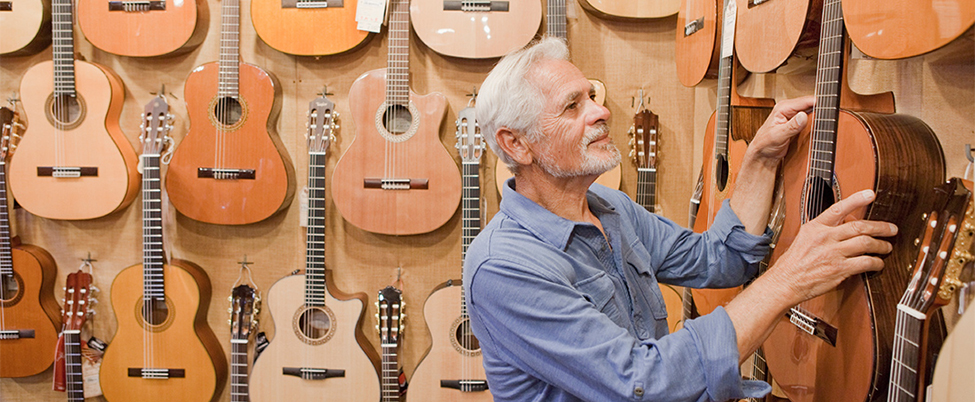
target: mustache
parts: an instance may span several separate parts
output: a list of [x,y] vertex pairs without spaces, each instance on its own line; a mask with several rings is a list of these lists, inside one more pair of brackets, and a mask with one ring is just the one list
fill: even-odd
[[588,144],[594,141],[598,138],[609,134],[609,126],[605,123],[603,123],[598,126],[588,129],[587,130],[584,137],[584,143]]

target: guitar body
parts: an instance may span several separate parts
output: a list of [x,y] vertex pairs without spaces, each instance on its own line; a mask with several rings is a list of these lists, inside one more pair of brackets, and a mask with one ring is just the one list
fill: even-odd
[[817,50],[820,27],[819,21],[822,14],[822,0],[773,0],[754,5],[748,5],[755,0],[736,0],[738,9],[735,44],[735,50],[740,65],[751,72],[762,73],[769,72],[784,64],[798,48]]
[[[404,235],[430,232],[446,223],[454,214],[460,201],[461,183],[459,169],[440,141],[440,126],[446,111],[446,100],[442,94],[436,93],[420,96],[410,91],[410,104],[415,111],[408,132],[416,132],[409,139],[393,144],[381,135],[380,129],[385,108],[386,69],[377,69],[360,76],[351,86],[349,99],[357,132],[354,140],[337,163],[332,177],[333,199],[342,216],[350,223],[364,230],[381,234]],[[363,187],[365,178],[384,178],[384,169],[392,169],[397,178],[429,179],[428,189],[390,190]],[[388,145],[393,151],[386,151]]]
[[[493,400],[490,390],[478,392],[463,392],[457,389],[441,387],[440,380],[486,379],[482,362],[483,358],[479,347],[464,347],[464,338],[457,334],[470,333],[469,319],[461,323],[462,313],[461,309],[462,287],[457,280],[455,284],[449,284],[436,290],[429,296],[424,305],[424,317],[432,339],[432,344],[429,350],[419,363],[410,380],[410,399],[422,401],[464,401],[489,402]],[[463,375],[468,378],[459,378]],[[476,339],[472,336],[468,339]]]
[[[685,86],[690,87],[696,86],[705,78],[715,78],[717,75],[721,35],[721,31],[716,22],[723,20],[722,0],[687,0],[680,3],[681,7],[678,13],[677,22],[675,50],[675,59],[679,81]],[[686,34],[688,26],[693,26],[693,32]],[[697,20],[699,24],[691,24]]]
[[[218,340],[208,325],[206,316],[211,294],[210,282],[203,270],[194,264],[179,259],[163,266],[166,283],[166,299],[169,312],[167,319],[159,325],[151,326],[146,323],[142,314],[143,264],[138,264],[124,269],[114,280],[111,290],[112,307],[118,322],[118,329],[103,358],[99,375],[104,397],[110,401],[217,401],[227,378],[227,364]],[[149,379],[128,376],[128,368],[154,368],[185,369],[185,378]],[[147,347],[146,338],[151,341]]]
[[[10,187],[19,204],[33,214],[50,219],[77,220],[97,218],[119,210],[130,204],[138,193],[140,177],[136,169],[138,161],[136,153],[118,125],[124,98],[124,90],[121,80],[107,68],[94,64],[75,60],[75,69],[77,94],[83,106],[81,116],[59,129],[53,123],[50,101],[53,90],[53,63],[49,61],[42,62],[30,68],[24,76],[20,91],[25,112],[31,124],[10,163]],[[97,176],[84,176],[76,178],[56,178],[38,175],[38,167],[55,165],[97,167]]]
[[410,17],[414,31],[423,43],[438,53],[448,56],[463,58],[490,58],[499,57],[528,44],[535,36],[541,23],[541,3],[537,1],[508,1],[509,11],[478,11],[444,10],[444,0],[410,0]]
[[[355,18],[358,0],[344,0],[344,7],[310,8],[282,8],[283,0],[252,0],[251,5],[251,20],[258,35],[267,45],[281,52],[296,55],[329,55],[343,52],[356,48],[365,43],[365,39],[371,36],[370,32],[358,30]],[[322,35],[322,30],[327,27],[328,35]]]
[[863,53],[875,58],[884,59],[897,59],[917,56],[938,49],[962,35],[975,24],[975,3],[971,0],[942,0],[936,1],[914,0],[847,0],[842,3],[844,18],[850,38]]
[[3,323],[4,329],[34,329],[34,337],[9,340],[0,340],[0,377],[26,377],[44,372],[51,366],[54,356],[51,352],[56,345],[61,324],[59,312],[60,308],[54,296],[53,290],[57,268],[54,258],[45,250],[36,246],[24,244],[11,249],[14,270],[19,291],[11,295],[4,294],[2,302],[4,318]]
[[141,57],[157,56],[188,51],[202,43],[206,35],[209,16],[206,0],[164,0],[166,10],[154,10],[133,12],[109,10],[109,0],[77,0],[78,27],[92,45],[106,52],[122,56]]
[[[269,290],[267,308],[274,320],[275,335],[271,342],[256,361],[251,374],[250,397],[253,402],[272,401],[322,401],[331,400],[354,401],[378,401],[380,397],[380,382],[375,366],[357,341],[357,330],[364,311],[362,299],[337,300],[325,292],[325,306],[333,313],[326,341],[312,340],[303,336],[298,327],[298,318],[304,307],[305,275],[291,275],[276,282]],[[307,367],[345,370],[344,376],[317,380],[306,380],[296,376],[282,374],[284,367]],[[304,341],[321,342],[315,346]]]
[[682,2],[678,0],[584,0],[579,2],[582,7],[599,15],[611,18],[636,19],[643,19],[667,17],[677,13]]
[[[793,402],[823,401],[884,401],[886,395],[897,302],[907,285],[911,272],[904,268],[913,262],[916,253],[911,242],[924,224],[921,215],[934,202],[931,186],[944,181],[944,160],[939,142],[928,126],[912,116],[853,112],[841,110],[838,121],[835,157],[835,177],[841,197],[866,189],[873,189],[878,196],[861,218],[892,222],[899,227],[899,234],[892,240],[894,251],[884,258],[885,269],[877,274],[852,276],[834,290],[801,304],[801,308],[837,329],[835,347],[818,337],[811,335],[785,319],[778,323],[764,345],[770,373]],[[786,213],[780,238],[772,255],[772,265],[793,242],[799,229],[806,199],[804,191],[809,154],[809,126],[797,136],[796,147],[784,159],[782,168]],[[943,324],[938,316],[932,323],[932,327],[941,328],[939,337],[943,338]]]
[[[295,191],[295,173],[290,158],[279,137],[274,131],[274,123],[280,107],[278,100],[279,87],[273,77],[258,67],[244,63],[239,64],[239,90],[242,113],[234,125],[224,125],[215,116],[218,99],[218,64],[214,62],[199,67],[189,75],[184,89],[191,128],[173,154],[166,180],[166,187],[172,203],[180,213],[195,220],[214,224],[237,225],[258,222],[289,206]],[[255,179],[218,179],[198,177],[198,168],[218,167],[256,170]]]
[[11,10],[0,10],[0,38],[4,38],[0,43],[0,55],[15,56],[34,54],[44,49],[50,44],[52,36],[51,25],[51,5],[50,0],[8,0],[11,4]]

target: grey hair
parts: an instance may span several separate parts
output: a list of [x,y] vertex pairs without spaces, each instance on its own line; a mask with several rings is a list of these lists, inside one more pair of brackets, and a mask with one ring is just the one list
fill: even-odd
[[513,174],[517,173],[518,164],[499,147],[495,135],[501,127],[523,134],[529,142],[537,141],[541,134],[537,127],[537,121],[545,105],[545,100],[539,88],[526,77],[536,63],[545,60],[568,60],[568,48],[563,39],[547,36],[521,49],[508,54],[501,59],[483,82],[477,97],[476,106],[477,121],[488,145]]

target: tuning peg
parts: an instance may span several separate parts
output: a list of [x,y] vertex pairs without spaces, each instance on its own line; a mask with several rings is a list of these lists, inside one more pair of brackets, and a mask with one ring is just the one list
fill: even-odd
[[91,293],[100,292],[100,288],[97,287],[93,285],[91,286],[90,287],[90,291],[93,292]]

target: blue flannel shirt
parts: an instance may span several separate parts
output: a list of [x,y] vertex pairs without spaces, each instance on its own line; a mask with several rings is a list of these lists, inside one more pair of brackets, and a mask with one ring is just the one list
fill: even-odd
[[667,312],[657,282],[698,288],[739,286],[757,273],[757,265],[769,250],[769,231],[763,236],[749,235],[726,201],[708,231],[700,235],[645,210],[623,193],[596,184],[586,193],[590,208],[605,229],[606,238],[595,225],[565,220],[513,190],[513,179],[505,183],[500,210],[467,250],[463,282],[472,328],[479,341],[489,386],[495,401],[717,401],[766,395],[770,390],[768,383],[741,380],[735,330],[725,310],[719,306],[713,313],[686,322],[684,328],[668,335]]

